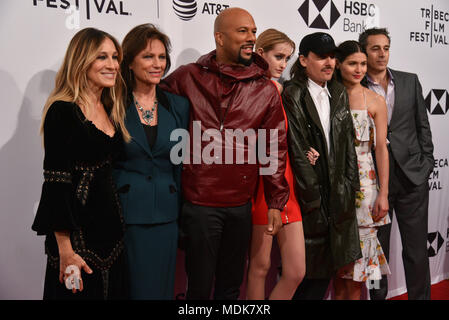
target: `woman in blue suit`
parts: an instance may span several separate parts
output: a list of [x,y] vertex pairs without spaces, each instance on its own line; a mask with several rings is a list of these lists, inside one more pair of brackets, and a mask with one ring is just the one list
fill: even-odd
[[127,108],[125,118],[125,125],[131,136],[131,141],[124,146],[123,158],[116,164],[115,179],[119,192],[126,225],[125,240],[129,269],[130,299],[173,299],[178,233],[177,219],[181,200],[181,188],[180,181],[181,165],[174,165],[170,159],[170,150],[179,141],[170,141],[171,131],[180,128],[187,129],[189,117],[189,104],[186,99],[161,90],[158,85],[162,77],[170,67],[169,51],[171,46],[168,37],[151,24],[143,24],[132,29],[125,37],[122,44],[124,53],[123,61],[121,65],[122,75],[127,87]]

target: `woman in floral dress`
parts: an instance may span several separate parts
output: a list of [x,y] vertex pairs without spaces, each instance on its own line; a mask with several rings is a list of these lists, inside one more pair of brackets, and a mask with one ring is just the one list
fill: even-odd
[[[391,274],[382,249],[377,237],[377,227],[391,222],[388,214],[388,182],[389,168],[387,144],[387,108],[384,98],[361,85],[361,81],[364,77],[367,69],[367,57],[357,41],[347,41],[340,44],[336,55],[337,61],[338,76],[347,89],[350,107],[356,135],[355,145],[358,161],[360,184],[360,189],[356,196],[356,211],[359,229],[360,241],[363,257],[352,264],[344,267],[339,270],[334,280],[335,294],[336,299],[347,299],[356,300],[360,299],[361,287],[363,282],[380,280],[383,274]],[[375,150],[376,164],[373,160],[372,150]],[[376,165],[378,175],[376,176]]]

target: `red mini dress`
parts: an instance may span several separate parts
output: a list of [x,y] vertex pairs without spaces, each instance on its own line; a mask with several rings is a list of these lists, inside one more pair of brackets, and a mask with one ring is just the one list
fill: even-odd
[[[294,188],[294,178],[290,163],[288,154],[287,153],[285,176],[290,190],[289,194],[289,198],[281,214],[283,224],[286,224],[298,221],[302,221],[301,211],[296,198]],[[263,179],[260,175],[259,180],[258,188],[256,196],[252,200],[253,205],[252,208],[252,221],[253,225],[268,225],[268,219],[267,214],[268,208],[265,200]],[[288,124],[286,115],[284,109],[282,104],[282,109],[284,114],[285,121],[286,127],[286,131],[288,128]],[[279,89],[278,91],[280,96]]]

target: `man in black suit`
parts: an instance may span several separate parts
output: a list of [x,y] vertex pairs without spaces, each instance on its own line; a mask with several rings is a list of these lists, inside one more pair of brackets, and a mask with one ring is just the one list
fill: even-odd
[[[389,163],[390,167],[389,184],[389,212],[391,219],[394,211],[398,222],[403,248],[402,254],[405,272],[407,290],[409,299],[430,299],[430,275],[427,248],[428,218],[428,205],[429,199],[428,178],[434,167],[433,147],[431,132],[421,86],[416,74],[409,73],[393,70],[387,67],[389,59],[390,39],[388,31],[384,29],[371,28],[359,35],[359,41],[368,58],[368,69],[365,81],[367,87],[385,97],[388,109],[388,117]],[[379,228],[378,237],[387,258],[389,257],[389,244],[391,224]],[[388,291],[386,276],[380,282],[380,288],[370,290],[371,299],[384,300]]]

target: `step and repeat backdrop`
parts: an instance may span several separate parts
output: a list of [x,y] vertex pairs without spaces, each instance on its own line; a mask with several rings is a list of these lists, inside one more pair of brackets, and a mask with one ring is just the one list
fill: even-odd
[[[388,28],[392,37],[390,60],[390,66],[395,69],[417,73],[420,79],[431,125],[435,150],[435,168],[428,181],[430,193],[428,244],[432,283],[449,278],[449,147],[447,140],[449,133],[449,61],[449,0],[381,0],[361,1],[337,0],[138,0],[1,0],[0,5],[0,95],[1,99],[0,136],[0,299],[38,299],[42,297],[45,266],[44,238],[36,236],[31,227],[41,193],[43,151],[38,131],[43,105],[53,86],[55,77],[70,39],[81,28],[94,27],[107,31],[121,41],[127,32],[136,25],[149,22],[156,24],[171,38],[173,49],[171,54],[173,70],[181,65],[195,61],[199,56],[214,49],[213,22],[218,13],[228,7],[241,7],[249,11],[254,17],[259,33],[268,28],[276,28],[286,33],[298,44],[304,35],[318,31],[329,32],[338,43],[351,39],[358,39],[358,34],[366,28],[375,26]],[[397,224],[394,220],[390,253],[390,266],[392,274],[389,278],[389,297],[406,292],[404,272],[401,255],[402,249]],[[176,296],[183,299],[185,290],[182,253],[178,258]]]

